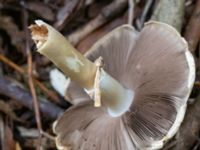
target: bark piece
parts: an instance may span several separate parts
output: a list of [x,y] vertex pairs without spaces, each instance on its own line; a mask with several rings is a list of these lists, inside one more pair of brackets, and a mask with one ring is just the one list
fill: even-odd
[[183,19],[184,13],[185,0],[162,0],[158,1],[157,5],[154,11],[153,15],[151,19],[154,20],[166,23],[176,28],[179,32],[181,31]]

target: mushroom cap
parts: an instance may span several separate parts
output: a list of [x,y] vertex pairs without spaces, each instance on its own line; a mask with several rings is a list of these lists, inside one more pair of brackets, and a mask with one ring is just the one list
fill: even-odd
[[[103,59],[104,63],[104,70],[121,83],[125,88],[133,90],[135,94],[134,99],[129,111],[118,117],[111,117],[104,106],[100,108],[94,108],[90,99],[86,94],[79,94],[84,99],[72,107],[63,114],[54,125],[54,129],[57,136],[57,143],[58,147],[75,149],[92,150],[132,150],[137,148],[142,149],[157,149],[162,147],[164,142],[173,136],[178,129],[183,119],[185,112],[188,98],[194,82],[195,74],[195,67],[193,58],[188,49],[187,43],[174,28],[166,24],[157,22],[148,22],[139,34],[130,25],[124,25],[116,29],[97,42],[86,55],[91,61],[95,61],[100,55]],[[77,85],[73,85],[71,90],[75,96],[75,92],[84,93],[84,89],[72,90]],[[72,103],[76,100],[72,98]]]

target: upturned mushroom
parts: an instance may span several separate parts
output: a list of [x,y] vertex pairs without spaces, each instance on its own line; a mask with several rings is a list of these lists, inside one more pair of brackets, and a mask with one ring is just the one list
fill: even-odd
[[[75,50],[64,37],[49,25],[41,21],[36,21],[36,25],[31,26],[33,40],[35,40],[39,52],[47,57],[55,63],[73,82],[69,86],[69,91],[68,96],[75,105],[70,108],[58,119],[54,125],[54,130],[57,136],[56,143],[59,149],[86,150],[114,150],[155,149],[161,148],[166,141],[175,135],[184,117],[187,105],[187,101],[193,85],[195,76],[195,67],[193,58],[188,49],[187,43],[174,28],[166,24],[157,22],[147,22],[141,32],[137,33],[131,25],[124,25],[114,30],[97,42],[88,52],[85,57]],[[93,99],[96,107],[93,105]]]

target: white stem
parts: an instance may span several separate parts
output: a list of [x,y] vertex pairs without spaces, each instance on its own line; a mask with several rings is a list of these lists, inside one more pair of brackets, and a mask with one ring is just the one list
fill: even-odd
[[[64,36],[63,36],[52,27],[42,21],[36,21],[36,27],[30,27],[32,31],[32,37],[37,43],[38,48],[38,52],[39,52],[47,57],[59,68],[69,77],[76,82],[81,86],[86,89],[90,91],[94,88],[94,82],[97,70],[97,66],[86,58],[81,54],[66,40]],[[109,114],[114,117],[118,116],[122,114],[128,110],[132,102],[134,95],[132,91],[126,89],[117,81],[108,74],[102,69],[100,76],[100,85],[99,85],[102,101],[107,105]],[[41,30],[45,30],[45,28],[48,32],[45,38],[41,38],[42,34],[41,35]]]
[[133,101],[134,96],[134,92],[130,90],[126,89],[118,82],[114,79],[108,74],[103,70],[102,70],[100,78],[100,88],[102,96],[104,101],[108,107],[108,111],[111,116],[116,117],[121,115],[125,112],[129,110],[129,108]]

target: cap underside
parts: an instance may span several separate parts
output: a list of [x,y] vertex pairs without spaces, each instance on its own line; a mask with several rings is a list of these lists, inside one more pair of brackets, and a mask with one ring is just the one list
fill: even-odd
[[[137,34],[132,27],[125,25],[114,30],[94,45],[90,51],[86,55],[90,60],[95,61],[99,56],[103,57],[104,64],[104,70],[121,83],[125,87],[134,91],[135,95],[134,100],[129,111],[119,117],[115,118],[110,117],[104,107],[98,108],[93,107],[88,97],[81,103],[74,106],[65,113],[58,121],[55,127],[55,131],[58,136],[58,144],[65,146],[69,146],[73,149],[87,149],[108,150],[122,150],[124,149],[131,150],[137,147],[141,149],[154,149],[161,148],[164,141],[173,136],[176,132],[182,121],[185,112],[186,104],[189,95],[194,81],[194,61],[188,50],[187,44],[173,28],[165,24],[161,23],[152,22],[147,24],[141,32]],[[73,94],[80,92],[72,88]],[[76,140],[71,140],[74,135]],[[84,90],[80,88],[81,93],[85,91]],[[72,103],[75,99],[72,97]],[[84,94],[80,94],[83,98]]]

